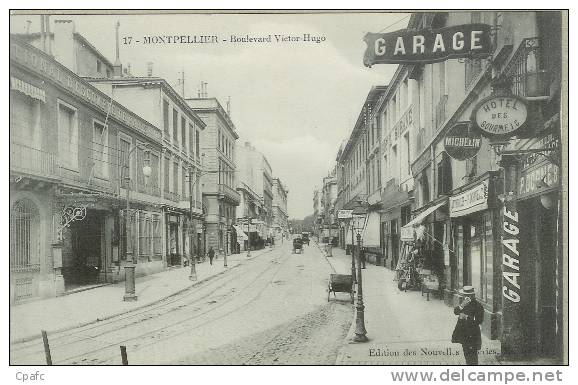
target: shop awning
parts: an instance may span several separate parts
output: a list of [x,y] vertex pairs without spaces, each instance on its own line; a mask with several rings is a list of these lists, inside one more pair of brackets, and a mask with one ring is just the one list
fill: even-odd
[[380,247],[380,214],[374,211],[370,212],[362,235],[363,237],[363,247]]
[[447,203],[447,199],[437,204],[428,208],[419,214],[404,226],[401,228],[400,237],[401,241],[410,241],[414,240],[414,227],[420,224],[426,217],[439,208]]
[[246,234],[241,227],[242,226],[236,225],[233,226],[236,232],[237,236],[237,242],[247,240],[248,238]]

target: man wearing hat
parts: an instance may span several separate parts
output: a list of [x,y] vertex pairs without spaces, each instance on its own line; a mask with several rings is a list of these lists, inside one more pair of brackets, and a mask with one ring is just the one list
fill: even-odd
[[462,344],[464,354],[467,365],[478,365],[478,352],[481,348],[481,337],[480,326],[484,317],[484,310],[482,306],[476,299],[475,294],[475,290],[473,286],[464,286],[459,292],[464,298],[461,304],[454,308],[454,314],[459,315],[458,320],[452,336],[452,342]]

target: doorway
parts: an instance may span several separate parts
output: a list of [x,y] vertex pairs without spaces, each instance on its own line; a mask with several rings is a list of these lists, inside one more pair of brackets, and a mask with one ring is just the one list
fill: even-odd
[[86,216],[83,220],[70,223],[70,242],[64,251],[62,273],[65,285],[65,291],[74,290],[83,286],[92,285],[99,283],[99,276],[103,268],[104,240],[104,216],[96,210],[87,210]]

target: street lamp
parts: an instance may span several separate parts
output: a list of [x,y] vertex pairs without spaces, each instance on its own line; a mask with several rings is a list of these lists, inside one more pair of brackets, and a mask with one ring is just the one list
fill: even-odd
[[232,223],[232,219],[229,217],[227,217],[226,220],[227,227],[226,232],[227,237],[226,238],[226,242],[224,256],[224,268],[228,267],[227,264],[227,252],[229,251],[230,243],[230,235]]
[[[126,215],[124,223],[125,223],[125,251],[124,251],[126,263],[124,267],[125,271],[125,293],[123,297],[123,301],[136,301],[138,297],[135,292],[135,272],[134,249],[131,260],[128,259],[128,244],[129,240],[128,236],[130,205],[130,193],[131,185],[130,174],[130,158],[137,146],[134,146],[129,152],[127,156],[127,162],[129,165],[126,169],[127,174],[123,178],[127,181],[126,188]],[[152,169],[149,164],[150,162],[148,146],[145,150],[146,153],[145,162],[142,169],[143,175],[145,179],[145,185],[147,184],[148,180],[152,173]]]
[[356,325],[354,341],[357,342],[367,342],[366,331],[364,321],[364,310],[363,297],[362,282],[361,259],[361,248],[362,232],[365,226],[367,215],[367,213],[360,201],[357,209],[353,211],[352,221],[353,229],[356,233],[357,243],[357,303],[356,307],[357,311],[356,318]]
[[189,280],[193,281],[197,281],[196,266],[196,258],[194,254],[193,247],[193,227],[192,229],[193,221],[193,202],[194,188],[197,181],[196,174],[191,166],[189,170],[189,257],[190,269]]
[[249,258],[251,257],[250,253],[251,249],[251,239],[250,226],[252,218],[248,216],[247,221],[247,234],[248,238],[247,243],[247,258]]

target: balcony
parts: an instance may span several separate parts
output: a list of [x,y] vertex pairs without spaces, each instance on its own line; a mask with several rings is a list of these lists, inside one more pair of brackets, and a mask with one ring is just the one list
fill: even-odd
[[225,199],[230,201],[233,203],[238,205],[240,202],[240,194],[234,189],[224,184],[219,184],[218,187],[218,191],[220,196]]
[[10,147],[10,167],[11,171],[19,172],[52,179],[59,179],[59,168],[57,160],[57,156],[51,153],[33,148],[16,142],[11,142]]
[[503,74],[511,79],[512,83],[512,92],[516,95],[528,98],[547,98],[549,95],[549,88],[550,84],[549,79],[548,72],[542,69],[541,64],[538,58],[538,51],[540,48],[540,40],[537,38],[524,38],[520,45],[503,71]]
[[177,202],[181,201],[181,199],[180,194],[172,192],[169,192],[165,191],[164,195],[165,199],[175,202]]

